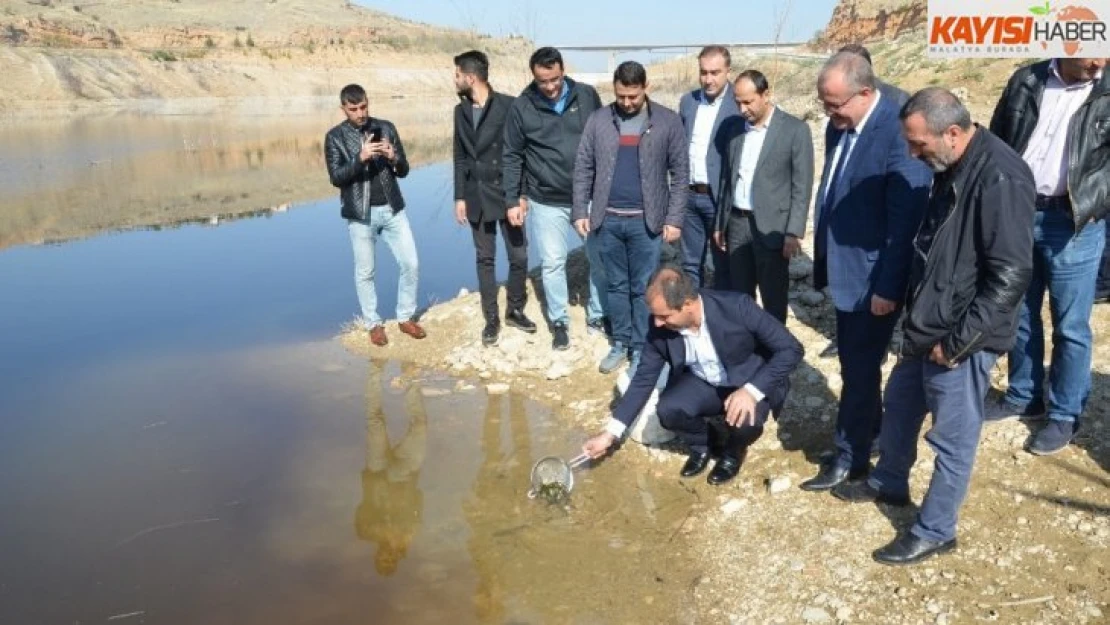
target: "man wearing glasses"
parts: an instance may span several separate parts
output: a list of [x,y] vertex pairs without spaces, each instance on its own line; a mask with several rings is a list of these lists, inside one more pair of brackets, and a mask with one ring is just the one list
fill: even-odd
[[818,98],[829,117],[825,140],[825,165],[815,208],[816,218],[814,284],[819,289],[829,286],[836,313],[840,365],[843,383],[835,430],[835,457],[823,466],[818,475],[800,485],[804,490],[826,491],[848,480],[863,477],[868,473],[871,444],[876,437],[881,416],[881,367],[906,290],[912,252],[912,240],[928,199],[931,174],[926,166],[911,157],[900,128],[898,104],[880,94],[871,65],[857,53],[841,52],[828,59],[817,80]]

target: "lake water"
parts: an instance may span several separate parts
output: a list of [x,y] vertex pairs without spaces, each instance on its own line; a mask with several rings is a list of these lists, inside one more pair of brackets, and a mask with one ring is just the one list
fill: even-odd
[[[127,116],[96,120],[80,132],[75,119],[36,137],[26,129],[0,129],[5,195],[0,196],[0,223],[6,223],[0,260],[0,500],[6,505],[0,532],[0,623],[451,623],[644,622],[680,605],[694,571],[684,564],[685,538],[676,532],[692,496],[673,481],[647,481],[608,462],[585,473],[568,510],[527,501],[528,469],[542,454],[572,454],[585,435],[560,428],[556,417],[522,396],[490,396],[433,372],[353,357],[331,339],[356,310],[348,236],[333,193],[325,187],[314,200],[288,201],[265,186],[268,179],[305,180],[323,175],[318,149],[258,125],[259,142],[283,146],[227,179],[210,171],[209,153],[178,146],[181,128],[209,124],[215,150],[228,143],[210,119],[142,119],[139,136]],[[403,183],[422,265],[420,304],[427,305],[475,285],[470,233],[451,222],[450,166],[442,162],[415,169]],[[154,191],[138,197],[165,207],[190,188],[205,189],[199,200],[188,195],[186,216],[131,210],[139,187]],[[387,254],[380,254],[381,310],[392,311],[397,268]],[[98,200],[45,209],[84,187]],[[150,184],[151,171],[164,171],[174,182],[165,188]],[[311,119],[281,120],[291,128],[309,127]],[[84,216],[77,229],[66,224],[73,215]]]

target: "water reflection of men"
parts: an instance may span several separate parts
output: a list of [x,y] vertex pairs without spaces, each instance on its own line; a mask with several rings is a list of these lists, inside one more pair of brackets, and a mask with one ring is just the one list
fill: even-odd
[[738,474],[748,447],[762,435],[767,414],[782,407],[789,388],[789,377],[803,357],[803,348],[782,323],[756,305],[747,294],[697,289],[694,276],[665,267],[652,280],[646,295],[653,322],[646,341],[641,364],[603,431],[585,443],[584,451],[594,458],[601,456],[622,436],[647,402],[666,363],[670,365],[670,375],[656,407],[661,426],[678,434],[691,450],[680,475],[691,478],[705,470],[712,455],[720,458],[706,480],[713,485],[725,484]]
[[505,623],[505,583],[506,569],[504,564],[513,557],[505,552],[504,543],[496,540],[491,524],[504,518],[503,514],[491,513],[496,510],[509,511],[519,506],[521,491],[506,486],[509,478],[515,476],[515,471],[510,475],[509,468],[520,463],[509,463],[514,456],[526,463],[531,457],[530,434],[527,422],[523,396],[513,393],[509,398],[509,411],[511,450],[507,454],[502,452],[502,399],[497,396],[489,396],[481,437],[482,462],[477,474],[471,496],[463,503],[463,513],[471,531],[467,545],[478,579],[474,597],[475,616],[480,623]]
[[396,314],[400,331],[416,339],[423,339],[427,334],[415,319],[417,300],[418,265],[417,252],[397,179],[406,177],[410,168],[398,133],[392,122],[369,116],[367,94],[361,86],[351,83],[340,92],[341,107],[347,119],[330,130],[325,137],[326,163],[331,183],[340,189],[341,215],[347,220],[354,257],[356,290],[362,313],[362,322],[368,327],[371,342],[378,347],[388,344],[382,318],[378,315],[375,280],[375,247],[379,238],[385,241],[400,267]]
[[[427,433],[426,414],[418,386],[414,384],[409,387],[405,396],[405,414],[410,420],[408,430],[397,444],[390,446],[385,413],[382,404],[382,383],[379,367],[372,363],[367,388],[367,453],[365,469],[361,473],[363,496],[355,515],[356,534],[360,539],[376,543],[375,568],[379,574],[385,576],[393,574],[404,557],[420,524],[423,508],[423,494],[419,487],[419,476],[425,458]],[[409,378],[407,367],[402,369],[404,377]]]

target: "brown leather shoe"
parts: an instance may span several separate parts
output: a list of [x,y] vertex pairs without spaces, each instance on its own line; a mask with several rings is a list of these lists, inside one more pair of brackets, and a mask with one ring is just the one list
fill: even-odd
[[370,329],[369,335],[371,343],[376,346],[383,347],[388,344],[388,339],[383,325],[377,325]]
[[426,337],[426,331],[415,321],[410,320],[398,323],[400,331],[415,339],[422,339]]

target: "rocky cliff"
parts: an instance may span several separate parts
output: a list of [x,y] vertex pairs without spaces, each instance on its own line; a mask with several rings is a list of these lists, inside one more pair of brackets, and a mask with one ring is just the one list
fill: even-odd
[[924,25],[927,18],[927,3],[923,0],[840,0],[818,44],[833,47],[845,44],[881,40],[890,40]]

